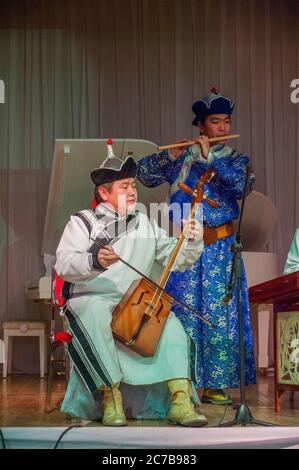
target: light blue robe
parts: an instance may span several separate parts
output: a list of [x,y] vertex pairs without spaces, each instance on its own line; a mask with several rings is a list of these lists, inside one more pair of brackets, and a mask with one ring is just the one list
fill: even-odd
[[[132,283],[141,276],[119,260],[105,269],[98,263],[97,254],[100,247],[99,243],[112,246],[118,255],[146,276],[150,276],[155,262],[164,265],[177,242],[177,239],[167,237],[165,233],[155,222],[151,223],[145,215],[137,212],[121,217],[103,204],[99,204],[95,210],[82,211],[72,216],[64,231],[57,250],[57,258],[55,268],[59,276],[68,283],[69,298],[64,310],[68,332],[73,336],[68,346],[68,352],[74,364],[74,368],[61,409],[65,412],[86,419],[97,419],[101,417],[101,397],[100,388],[121,382],[124,389],[134,391],[130,397],[124,396],[125,406],[128,416],[152,418],[165,417],[168,411],[169,401],[166,382],[178,378],[190,379],[190,341],[177,317],[171,311],[168,317],[154,356],[143,357],[114,339],[111,331],[112,311],[118,304]],[[198,243],[181,250],[174,267],[183,270],[192,265],[202,252],[203,244],[201,239]]]

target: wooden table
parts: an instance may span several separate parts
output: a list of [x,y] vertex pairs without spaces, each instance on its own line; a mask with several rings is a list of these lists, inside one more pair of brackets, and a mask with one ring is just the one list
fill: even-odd
[[264,303],[273,304],[274,322],[274,352],[275,360],[274,365],[275,379],[275,412],[281,411],[281,395],[286,391],[299,391],[299,271],[267,281],[249,288],[249,297],[250,303],[255,303],[260,304]]

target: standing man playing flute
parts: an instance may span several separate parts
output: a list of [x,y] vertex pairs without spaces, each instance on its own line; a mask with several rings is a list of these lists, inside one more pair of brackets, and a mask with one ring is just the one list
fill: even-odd
[[[218,207],[211,205],[208,199],[203,199],[203,214],[205,247],[202,255],[195,264],[183,273],[172,273],[166,287],[169,292],[200,311],[208,319],[216,325],[216,330],[207,327],[179,306],[175,306],[174,311],[194,343],[194,380],[196,387],[204,389],[202,401],[214,404],[232,404],[231,400],[225,389],[239,386],[240,372],[238,334],[238,307],[236,285],[231,299],[226,306],[222,301],[225,295],[229,279],[233,254],[230,248],[234,239],[233,220],[239,217],[239,208],[237,200],[241,199],[245,181],[246,170],[249,163],[249,158],[227,146],[225,138],[215,143],[209,143],[210,138],[226,136],[230,133],[231,120],[234,104],[232,100],[219,94],[214,87],[208,96],[194,103],[192,107],[195,117],[192,124],[199,128],[198,145],[168,150],[142,158],[138,163],[137,177],[145,186],[154,187],[166,182],[170,185],[169,195],[171,203],[178,203],[183,211],[183,205],[190,202],[192,196],[181,189],[177,184],[184,183],[192,190],[199,179],[209,168],[215,172],[214,176],[204,189],[204,195],[218,203]],[[255,370],[252,333],[245,271],[243,266],[242,293],[242,304],[244,331],[245,377],[245,384],[255,383]],[[252,190],[255,178],[251,172],[248,184],[248,191]],[[170,218],[175,222],[173,215],[170,211]]]

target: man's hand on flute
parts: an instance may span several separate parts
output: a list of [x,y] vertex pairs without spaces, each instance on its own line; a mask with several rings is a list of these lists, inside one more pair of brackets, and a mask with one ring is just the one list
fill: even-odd
[[[209,150],[210,148],[209,138],[208,137],[204,135],[200,135],[199,137],[193,139],[194,142],[200,145],[201,149],[201,152],[204,159],[207,159]],[[186,146],[179,146],[181,147],[172,148],[169,152],[170,156],[175,159],[180,157],[184,152],[186,148]],[[176,143],[181,144],[185,142],[190,142],[186,139],[184,139],[176,142]]]
[[204,135],[200,135],[199,137],[192,139],[201,146],[201,154],[204,159],[207,159],[210,148],[210,144],[208,136]]
[[[184,152],[186,148],[186,146],[182,146],[174,148],[173,148],[170,150],[169,151],[170,156],[175,159],[181,157]],[[187,139],[183,139],[178,141],[175,143],[181,144],[188,141]]]

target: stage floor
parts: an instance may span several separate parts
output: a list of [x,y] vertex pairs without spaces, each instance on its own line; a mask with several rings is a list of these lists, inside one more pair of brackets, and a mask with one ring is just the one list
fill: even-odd
[[[290,393],[283,394],[281,414],[276,414],[274,410],[273,377],[265,376],[258,376],[258,384],[246,387],[246,402],[254,418],[277,424],[284,427],[257,427],[249,426],[243,427],[215,428],[221,420],[226,422],[234,418],[236,413],[235,407],[229,407],[201,404],[202,412],[208,417],[209,423],[207,427],[194,429],[168,425],[167,420],[130,420],[126,428],[110,428],[102,426],[100,422],[90,422],[74,419],[68,420],[55,406],[63,397],[65,386],[63,377],[56,376],[52,396],[53,412],[46,414],[44,410],[47,385],[47,380],[31,375],[14,375],[0,381],[0,426],[3,431],[7,448],[34,448],[53,449],[58,438],[67,427],[77,425],[82,427],[71,429],[64,437],[58,448],[105,449],[165,449],[230,448],[299,448],[299,393],[295,394],[294,401],[290,402]],[[239,390],[233,390],[231,394],[236,406],[238,402]],[[143,427],[142,434],[139,427]]]
[[[70,429],[62,437],[63,432],[68,428],[46,427],[26,427],[2,428],[6,447],[8,449],[104,449],[108,450],[102,456],[115,455],[114,449],[154,449],[150,454],[159,455],[161,465],[161,459],[168,449],[253,449],[299,449],[299,428],[293,427],[261,427],[201,428],[194,429],[179,427],[146,427],[142,429],[128,426],[123,428],[95,427],[86,426]],[[179,454],[184,455],[184,451],[180,450]],[[134,456],[134,450],[129,454]],[[61,441],[58,440],[62,436]]]
[[[67,426],[82,423],[79,419],[67,420],[65,415],[57,409],[48,414],[44,413],[44,408],[47,386],[47,378],[43,379],[33,375],[13,375],[0,381],[0,427],[24,427],[28,426],[49,427]],[[295,393],[294,401],[290,403],[290,392],[285,392],[282,398],[282,411],[277,415],[274,410],[274,395],[273,376],[258,376],[258,384],[246,387],[246,401],[254,418],[288,427],[299,426],[299,392]],[[212,427],[218,424],[221,419],[225,422],[234,418],[236,411],[232,406],[225,407],[206,404],[201,404],[201,410],[208,417],[209,423],[207,427]],[[63,378],[56,376],[53,388],[52,401],[53,409],[63,397],[65,386]],[[143,421],[129,420],[129,427],[162,427],[169,426],[166,420],[147,420]],[[230,391],[235,405],[239,402],[239,389]],[[101,426],[101,423],[89,423],[89,426]]]

